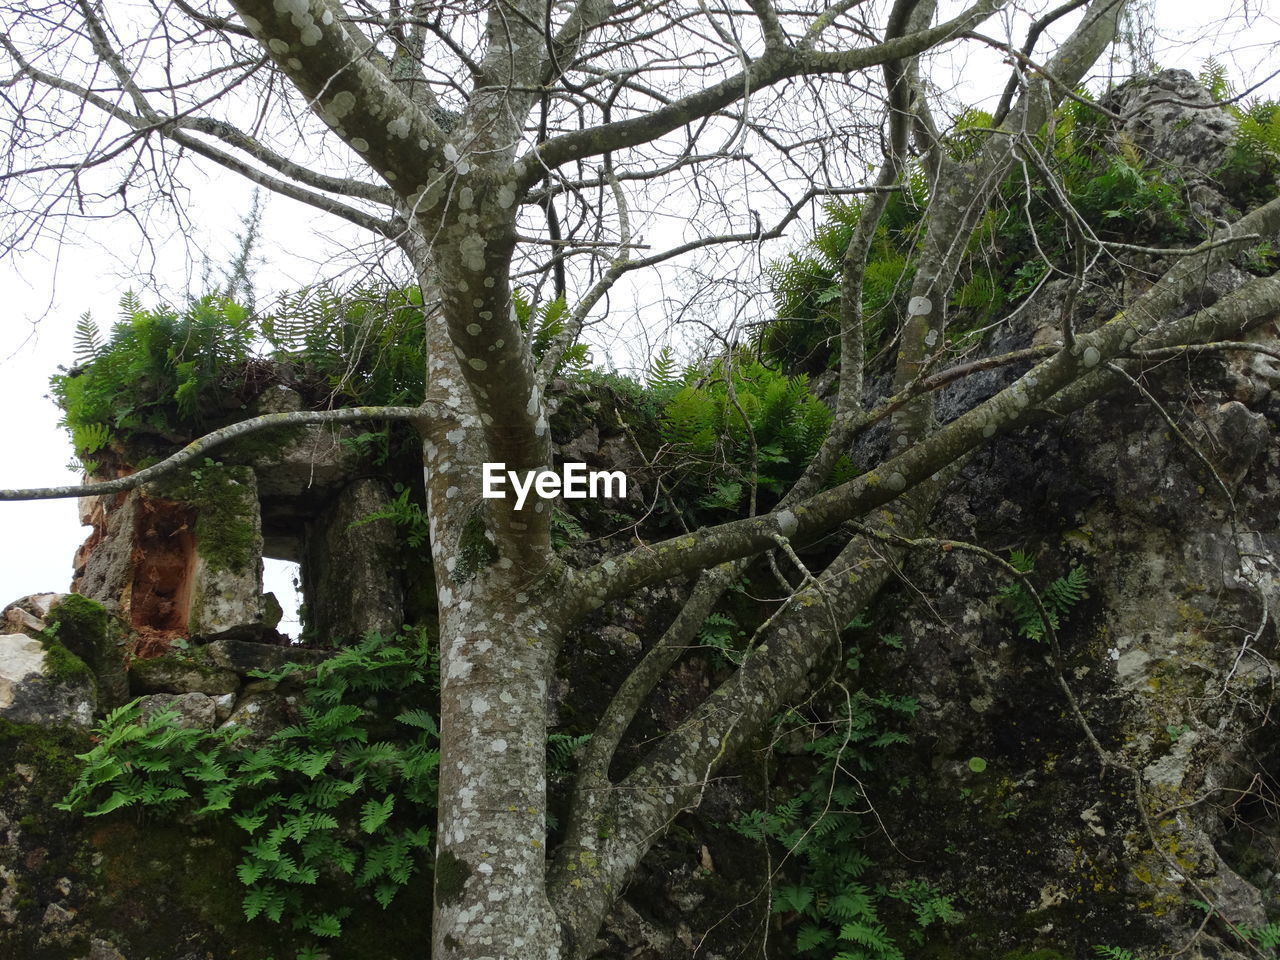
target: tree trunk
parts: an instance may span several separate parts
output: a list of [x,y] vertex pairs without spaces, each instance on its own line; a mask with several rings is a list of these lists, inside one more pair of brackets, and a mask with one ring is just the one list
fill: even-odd
[[441,610],[441,720],[442,740],[433,955],[436,960],[495,958],[559,958],[559,930],[545,890],[546,782],[545,776],[547,679],[556,648],[556,629],[543,613],[545,605],[527,597],[515,579],[498,571],[481,575],[462,586],[450,608]]

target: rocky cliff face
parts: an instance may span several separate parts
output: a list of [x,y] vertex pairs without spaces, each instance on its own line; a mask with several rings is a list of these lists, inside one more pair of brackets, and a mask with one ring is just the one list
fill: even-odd
[[[1276,736],[1276,611],[1280,610],[1280,318],[1249,334],[1255,347],[1179,356],[1102,404],[1045,422],[978,452],[954,480],[929,521],[933,538],[977,544],[1001,559],[1018,550],[1027,579],[1022,588],[991,555],[941,547],[914,551],[872,613],[846,630],[843,672],[825,664],[820,692],[706,789],[700,809],[677,819],[624,895],[602,933],[600,956],[661,959],[794,956],[805,896],[854,896],[860,884],[885,890],[882,919],[911,958],[1055,960],[1093,956],[1100,945],[1145,958],[1244,960],[1280,913],[1280,740]],[[252,669],[321,656],[210,629],[193,648],[124,665],[121,628],[72,599],[82,619],[59,618],[53,597],[12,606],[0,648],[0,955],[69,960],[260,957],[287,944],[290,934],[242,922],[234,870],[240,837],[113,814],[91,822],[51,809],[71,783],[89,715],[132,696],[148,696],[148,708],[177,707],[185,725],[245,724],[260,738],[297,717],[298,687],[253,679]],[[1196,214],[1211,220],[1233,205],[1215,181],[1235,121],[1209,103],[1189,75],[1174,71],[1116,90],[1103,104],[1126,118],[1112,135],[1180,174]],[[399,621],[405,585],[378,580],[380,541],[352,536],[351,519],[387,505],[388,492],[335,468],[331,500],[307,509],[308,549],[346,551],[355,561],[312,565],[327,619],[356,631]],[[187,637],[193,569],[189,550],[168,566],[149,550],[137,500],[104,506],[83,587],[130,622],[122,597],[181,597],[172,636]],[[582,629],[553,696],[565,731],[588,730],[610,681],[642,656],[686,589],[674,583],[634,597],[619,627]],[[642,473],[643,423],[620,429],[616,398],[605,389],[563,388],[555,430],[565,457]],[[674,725],[711,686],[723,665],[714,652],[689,657],[655,693],[632,733],[632,751]],[[1056,339],[1064,297],[1052,281],[983,344],[992,354]],[[1074,308],[1080,329],[1119,309],[1165,255],[1152,251],[1124,268],[1102,268]],[[423,913],[364,906],[351,922],[365,931],[361,960],[411,950]],[[253,562],[276,531],[299,487],[256,496]],[[945,419],[999,388],[1015,372],[990,371],[950,389],[939,405]],[[1244,282],[1245,272],[1233,265],[1205,279],[1191,312]],[[832,810],[818,858],[786,853],[822,814]],[[253,581],[228,620],[268,631]],[[1039,624],[1027,585],[1039,590],[1057,629]],[[349,596],[333,585],[353,570],[368,589]]]

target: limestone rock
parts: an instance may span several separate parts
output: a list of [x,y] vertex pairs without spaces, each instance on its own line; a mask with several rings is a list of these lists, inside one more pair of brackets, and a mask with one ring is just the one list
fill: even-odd
[[122,704],[128,699],[128,685],[126,673],[126,652],[118,623],[100,603],[77,594],[59,595],[51,601],[45,617],[48,626],[57,640],[89,666],[97,679],[99,708],[104,712]]
[[192,692],[215,696],[233,694],[239,687],[239,678],[234,671],[205,660],[173,656],[153,659],[135,660],[129,668],[130,689],[133,694],[180,694]]
[[239,726],[248,732],[241,742],[248,746],[260,746],[274,733],[295,721],[297,697],[278,688],[276,684],[266,681],[257,681],[246,686],[226,721],[220,727]]
[[1194,178],[1196,174],[1211,177],[1222,162],[1236,132],[1237,121],[1221,107],[1210,106],[1214,101],[1192,74],[1185,70],[1166,70],[1125,84],[1103,98],[1102,105],[1126,118],[1116,135],[1118,142],[1131,144],[1137,148],[1144,160],[1167,164],[1177,169],[1180,175]]
[[42,926],[55,929],[70,926],[75,920],[75,912],[57,903],[49,903],[45,911],[42,922]]
[[253,671],[271,672],[289,663],[317,664],[330,656],[326,652],[284,645],[263,644],[232,639],[221,639],[209,644],[206,649],[213,663],[226,670],[244,676]]
[[285,442],[275,444],[269,449],[247,449],[238,456],[241,462],[252,463],[258,474],[261,495],[265,498],[322,499],[331,496],[359,475],[362,459],[360,452],[341,442],[363,431],[344,426],[326,425],[306,425],[291,430]]
[[225,722],[230,716],[235,704],[235,695],[231,693],[215,696],[213,699],[215,707],[215,719],[218,724]]
[[309,523],[303,567],[304,590],[308,600],[308,622],[318,625],[326,642],[358,638],[371,631],[387,634],[395,633],[404,621],[402,588],[392,560],[399,534],[389,519],[361,522],[390,506],[393,498],[385,481],[364,478],[347,486],[317,518]]
[[1237,482],[1256,459],[1264,453],[1271,441],[1271,429],[1264,414],[1252,412],[1241,402],[1233,400],[1223,403],[1207,413],[1201,421],[1211,439],[1210,457],[1217,461],[1223,472],[1223,478],[1229,482]]
[[84,960],[128,960],[112,943],[94,936],[90,942],[90,950]]
[[0,619],[0,628],[13,632],[22,633],[35,637],[42,633],[45,626],[44,622],[22,607],[18,602],[4,609],[3,615]]
[[[189,606],[188,631],[193,638],[212,638],[222,636],[252,637],[270,632],[262,596],[262,565],[263,547],[256,475],[250,467],[206,467],[201,479],[201,496],[216,497],[216,503],[204,506],[204,513],[215,512],[216,516],[202,517],[198,531],[205,531],[198,539]],[[233,533],[211,529],[215,526],[234,526]],[[217,490],[216,494],[202,491]]]
[[74,591],[99,601],[117,613],[127,608],[135,575],[134,551],[140,548],[138,531],[146,528],[146,495],[136,490],[115,498],[93,497],[86,522],[93,528],[86,542],[80,547],[75,560],[76,575],[71,587]]
[[176,710],[179,714],[177,721],[178,726],[190,729],[212,729],[216,722],[216,704],[212,698],[202,693],[186,693],[184,694],[155,694],[142,698],[140,705],[143,716],[149,716],[169,710]]
[[26,596],[9,604],[0,611],[0,628],[10,632],[23,633],[39,638],[48,625],[46,621],[51,609],[64,595],[56,593],[46,593]]
[[65,648],[20,634],[2,634],[0,638],[0,717],[13,723],[89,725],[92,721],[96,703],[93,678],[88,668]]

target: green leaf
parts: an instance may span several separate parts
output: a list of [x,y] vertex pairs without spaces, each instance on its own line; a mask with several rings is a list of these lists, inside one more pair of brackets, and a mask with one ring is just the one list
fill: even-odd
[[790,885],[777,889],[774,894],[774,912],[791,911],[802,914],[813,901],[814,892],[811,887]]
[[379,829],[389,818],[393,810],[395,799],[395,795],[388,795],[383,801],[369,800],[361,807],[360,826],[365,833],[372,833]]
[[397,721],[426,731],[432,734],[438,734],[438,727],[435,719],[430,712],[424,709],[415,709],[402,712],[396,717]]
[[308,923],[307,928],[313,935],[334,938],[340,936],[342,932],[342,923],[340,918],[331,912],[312,916]]
[[237,814],[232,816],[233,822],[250,834],[254,833],[258,829],[265,823],[268,817],[267,813],[260,813],[256,814]]
[[797,952],[803,952],[830,945],[834,939],[832,931],[811,923],[801,927],[797,934],[796,943]]
[[85,814],[88,816],[100,816],[134,803],[140,799],[140,795],[135,793],[126,793],[116,789],[99,807]]

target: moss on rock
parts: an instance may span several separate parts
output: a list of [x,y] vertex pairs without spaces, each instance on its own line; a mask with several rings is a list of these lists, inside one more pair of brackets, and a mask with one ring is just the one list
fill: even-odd
[[252,468],[243,466],[228,466],[206,460],[204,466],[191,471],[187,477],[169,482],[161,488],[164,497],[191,504],[199,509],[196,528],[198,554],[214,569],[243,573],[260,561],[260,534],[256,521],[258,506]]
[[79,594],[68,594],[56,602],[46,619],[47,635],[54,640],[45,644],[51,672],[79,680],[87,669],[96,680],[99,696],[99,709],[108,709],[123,703],[128,693],[123,650],[118,641],[118,626],[103,605]]

